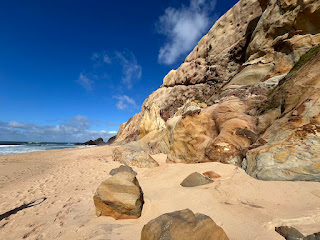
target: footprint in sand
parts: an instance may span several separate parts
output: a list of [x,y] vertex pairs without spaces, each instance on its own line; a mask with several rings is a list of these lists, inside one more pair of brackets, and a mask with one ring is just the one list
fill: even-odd
[[59,211],[56,215],[56,219],[55,217],[54,222],[59,222],[59,225],[62,226],[63,226],[66,220],[66,216],[65,212],[61,211]]
[[27,232],[27,233],[23,235],[23,239],[25,239],[31,236],[32,235],[36,235],[38,231],[39,232],[41,229],[42,231],[42,226],[45,224],[42,224],[38,226],[33,228],[30,232]]
[[319,197],[320,199],[320,190],[315,190],[310,193],[313,194],[315,196]]

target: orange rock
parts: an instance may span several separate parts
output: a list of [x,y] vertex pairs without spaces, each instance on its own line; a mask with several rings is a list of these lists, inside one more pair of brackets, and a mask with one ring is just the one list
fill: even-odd
[[206,171],[208,172],[204,172],[203,175],[210,178],[210,179],[214,179],[222,177],[221,176],[213,171]]

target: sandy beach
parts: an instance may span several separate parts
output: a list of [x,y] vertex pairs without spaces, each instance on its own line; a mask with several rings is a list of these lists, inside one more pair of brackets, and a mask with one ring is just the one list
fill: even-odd
[[[160,164],[158,168],[146,169],[134,168],[144,194],[145,202],[141,218],[134,220],[115,220],[109,217],[96,217],[92,198],[96,189],[102,181],[108,178],[110,169],[118,167],[120,163],[112,161],[112,146],[97,147],[62,150],[52,150],[14,155],[6,155],[0,156],[0,213],[2,217],[0,223],[0,239],[89,239],[138,240],[143,226],[151,220],[164,213],[188,208],[195,212],[206,214],[225,230],[230,239],[237,240],[279,240],[283,238],[274,231],[274,227],[284,225],[293,226],[305,234],[309,234],[320,231],[320,183],[312,182],[273,182],[259,181],[249,176],[241,169],[235,166],[218,163],[190,164],[165,164],[166,155],[153,155]],[[191,173],[196,171],[200,173],[211,170],[223,176],[211,184],[192,188],[184,188],[180,186],[181,181]],[[4,214],[19,207],[18,211],[14,211],[7,218]],[[35,200],[34,204],[24,205]]]

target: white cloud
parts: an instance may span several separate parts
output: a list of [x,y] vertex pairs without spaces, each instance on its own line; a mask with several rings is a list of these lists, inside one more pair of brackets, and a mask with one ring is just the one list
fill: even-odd
[[112,97],[118,100],[117,104],[116,102],[116,107],[120,110],[124,110],[130,107],[136,109],[137,107],[137,105],[134,99],[131,98],[126,95],[116,95],[118,96],[114,96]]
[[84,74],[82,73],[81,72],[77,81],[80,85],[88,91],[89,91],[93,90],[94,80],[93,80]]
[[98,53],[96,52],[92,54],[91,59],[94,62],[95,66],[100,66],[104,64],[111,64],[112,62],[112,61],[108,54],[103,51],[104,52]]
[[209,14],[213,11],[216,1],[214,0],[190,0],[190,4],[188,7],[182,6],[178,9],[170,7],[166,9],[164,15],[160,16],[156,26],[158,33],[166,36],[167,40],[165,44],[159,49],[158,62],[169,65],[175,63],[179,57],[187,53],[198,44],[197,43],[206,32],[212,24]]
[[111,64],[112,63],[110,57],[109,56],[105,54],[103,57],[103,62],[106,64]]
[[[94,52],[91,57],[91,60],[93,63],[90,70],[85,71],[87,74],[81,73],[80,74],[77,82],[88,91],[93,90],[94,85],[99,83],[100,80],[110,79],[112,78],[110,73],[114,74],[116,70],[115,79],[119,83],[120,83],[129,89],[133,87],[132,86],[136,81],[141,79],[142,73],[142,68],[139,64],[134,54],[129,50],[125,50],[121,51],[116,51],[107,54],[105,51],[98,52]],[[121,82],[116,78],[121,77]]]
[[11,127],[21,128],[25,127],[25,124],[18,122],[14,121],[10,121],[9,123],[8,121],[8,126]]
[[119,61],[122,67],[122,83],[126,85],[129,90],[132,86],[133,82],[140,79],[142,75],[142,69],[140,65],[138,64],[135,56],[131,51],[127,50],[126,50],[122,52],[115,52],[116,57]]
[[42,126],[40,125],[26,123],[14,121],[6,122],[0,122],[0,140],[13,141],[42,141],[65,142],[84,142],[90,139],[96,139],[102,137],[106,141],[117,133],[116,131],[96,130],[91,130],[92,122],[85,116],[78,115],[70,119],[64,119],[62,123],[57,125]]

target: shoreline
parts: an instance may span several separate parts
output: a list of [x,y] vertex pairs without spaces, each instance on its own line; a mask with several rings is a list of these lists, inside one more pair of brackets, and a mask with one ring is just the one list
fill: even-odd
[[[57,148],[50,149],[36,150],[29,151],[23,152],[14,153],[4,154],[0,153],[0,156],[6,156],[21,154],[30,153],[46,151],[55,150],[67,150],[80,148],[95,147],[100,146],[98,145],[74,145],[73,147]],[[17,146],[17,147],[21,146],[25,146],[23,145],[7,145],[11,147]],[[3,148],[7,146],[3,145]]]
[[[285,225],[290,225],[295,227],[304,234],[309,234],[318,231],[317,227],[320,223],[320,197],[319,182],[269,182],[257,180],[249,176],[241,169],[232,165],[217,163],[187,164],[167,164],[165,154],[153,155],[160,165],[156,168],[147,169],[135,168],[138,180],[144,193],[145,202],[140,219],[131,220],[115,220],[109,217],[97,217],[92,199],[95,191],[101,182],[107,179],[111,169],[118,167],[121,163],[112,161],[112,150],[117,146],[98,146],[94,148],[81,148],[45,151],[0,156],[0,204],[1,214],[38,199],[47,198],[38,205],[26,208],[0,221],[0,239],[8,240],[19,239],[111,239],[115,240],[126,239],[138,240],[143,226],[151,220],[164,213],[180,210],[187,208],[209,216],[219,225],[223,228],[231,240],[246,240],[250,239],[265,240],[284,239],[274,231],[274,226]],[[196,171],[201,173],[209,170],[213,170],[222,176],[211,184],[189,189],[180,186],[181,181],[189,174]]]

